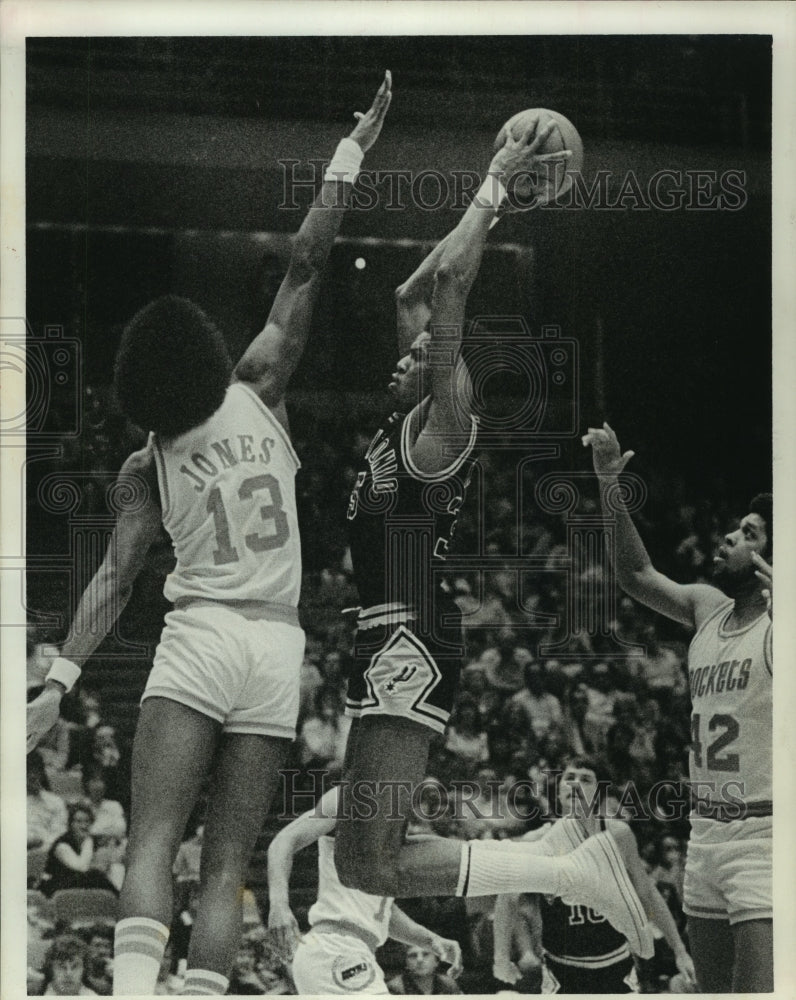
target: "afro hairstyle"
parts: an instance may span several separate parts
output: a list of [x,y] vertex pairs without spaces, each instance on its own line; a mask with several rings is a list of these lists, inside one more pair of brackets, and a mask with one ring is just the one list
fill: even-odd
[[167,295],[154,301],[140,310],[125,327],[115,361],[114,381],[116,394],[123,412],[134,423],[146,431],[154,431],[166,438],[174,438],[205,422],[222,404],[231,377],[232,363],[222,334],[201,308],[189,300],[173,295]]

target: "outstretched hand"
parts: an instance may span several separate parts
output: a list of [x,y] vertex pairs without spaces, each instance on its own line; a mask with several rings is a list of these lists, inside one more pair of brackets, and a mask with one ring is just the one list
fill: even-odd
[[391,72],[387,70],[383,81],[374,99],[373,103],[367,113],[356,112],[354,116],[358,119],[358,123],[350,134],[350,138],[357,142],[363,152],[367,152],[375,143],[381,131],[392,98],[391,83]]
[[522,973],[516,964],[507,957],[495,957],[493,964],[493,977],[510,985],[516,984],[522,977]]
[[449,964],[450,968],[448,973],[451,977],[456,978],[461,974],[463,967],[461,949],[457,941],[440,937],[435,937],[432,942],[431,947],[432,952],[443,962]]
[[298,923],[291,909],[287,905],[271,904],[269,911],[268,924],[268,934],[283,960],[288,964],[293,958],[296,947],[301,937]]
[[755,575],[763,585],[762,593],[766,600],[768,615],[773,620],[773,566],[767,562],[757,553],[752,553],[752,561],[756,568]]
[[627,463],[636,454],[632,450],[622,453],[616,434],[605,421],[602,428],[588,428],[588,432],[581,438],[584,446],[591,445],[594,468],[597,475],[617,475],[623,471]]
[[530,125],[518,139],[509,134],[500,149],[495,153],[488,172],[509,175],[520,172],[533,174],[539,172],[549,164],[555,164],[565,162],[572,157],[572,151],[567,149],[546,153],[538,153],[539,149],[543,148],[547,139],[554,130],[560,126],[552,119],[539,128],[536,123]]

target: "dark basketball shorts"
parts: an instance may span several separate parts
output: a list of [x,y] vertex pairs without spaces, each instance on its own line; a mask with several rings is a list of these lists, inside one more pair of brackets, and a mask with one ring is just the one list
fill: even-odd
[[556,962],[547,955],[543,968],[542,994],[558,993],[565,994],[600,994],[609,993],[622,994],[639,992],[638,980],[633,960],[629,957],[604,967],[588,968],[575,967]]
[[451,601],[449,608],[441,608],[427,628],[421,629],[415,619],[394,610],[369,609],[360,614],[355,638],[353,663],[349,679],[346,714],[355,718],[371,715],[388,715],[408,718],[441,733],[445,730],[456,694],[463,661],[464,645],[458,609]]

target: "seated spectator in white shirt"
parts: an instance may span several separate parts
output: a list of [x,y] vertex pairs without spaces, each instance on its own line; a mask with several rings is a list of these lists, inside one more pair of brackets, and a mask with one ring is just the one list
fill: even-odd
[[85,767],[82,778],[84,792],[94,814],[94,822],[89,833],[94,837],[112,838],[117,841],[122,841],[127,835],[127,824],[123,808],[120,803],[114,800],[105,798],[106,786],[103,768],[99,764],[91,763]]
[[547,690],[544,669],[540,663],[532,659],[525,663],[524,674],[524,687],[510,698],[508,704],[520,709],[537,742],[546,737],[552,729],[560,729],[563,724],[563,713],[559,699]]
[[43,759],[38,750],[34,750],[27,756],[27,846],[29,850],[36,849],[47,851],[57,838],[66,833],[68,822],[67,805],[61,797],[49,790],[49,784]]
[[460,758],[475,763],[480,763],[488,759],[489,753],[487,733],[483,725],[477,703],[474,698],[465,693],[459,696],[449,723],[446,735],[446,749]]

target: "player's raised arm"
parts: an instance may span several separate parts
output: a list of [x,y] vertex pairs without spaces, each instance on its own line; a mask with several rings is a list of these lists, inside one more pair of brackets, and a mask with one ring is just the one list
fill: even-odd
[[44,690],[27,708],[27,751],[31,751],[57,721],[62,696],[71,689],[81,673],[79,665],[89,658],[110,631],[130,598],[134,581],[142,567],[149,549],[159,532],[161,521],[156,473],[151,449],[147,448],[128,457],[121,469],[117,482],[139,499],[130,504],[130,510],[119,513],[105,557],[99,569],[82,596],[60,656],[54,662],[47,676]]
[[315,807],[302,815],[282,829],[272,840],[267,853],[267,872],[269,903],[268,929],[285,960],[291,961],[300,936],[298,925],[289,904],[289,884],[295,854],[332,831],[336,823],[339,789],[335,787],[324,794]]
[[388,70],[369,111],[365,114],[357,113],[358,123],[349,136],[341,141],[326,172],[323,185],[293,241],[289,265],[262,332],[254,340],[236,366],[235,378],[251,385],[269,407],[280,408],[288,383],[303,353],[322,273],[341,224],[344,213],[351,201],[353,187],[363,156],[378,139],[391,99],[391,77]]
[[649,920],[653,922],[663,934],[673,953],[678,970],[693,985],[696,980],[693,962],[680,936],[674,919],[665,901],[649,876],[639,855],[634,834],[624,821],[608,820],[608,827],[618,843],[622,857],[628,872]]
[[530,128],[518,139],[509,136],[492,159],[486,179],[457,226],[435,252],[437,257],[428,327],[431,338],[425,347],[427,365],[430,372],[432,402],[425,424],[413,448],[413,461],[424,473],[435,473],[446,467],[462,448],[462,434],[469,432],[470,378],[460,353],[467,297],[480,267],[487,235],[506,192],[504,181],[517,172],[533,172],[550,161],[567,159],[571,155],[569,150],[545,154],[537,154],[556,125],[552,121],[538,129]]
[[[584,445],[591,445],[594,468],[600,482],[600,499],[604,517],[614,520],[616,541],[615,568],[619,585],[630,596],[660,613],[687,626],[695,627],[714,609],[727,598],[714,587],[698,584],[679,584],[656,570],[629,513],[623,507],[617,478],[635,453],[630,451],[622,453],[615,433],[606,422],[602,428],[589,428],[583,439]],[[610,490],[612,499],[609,507],[605,496]]]

